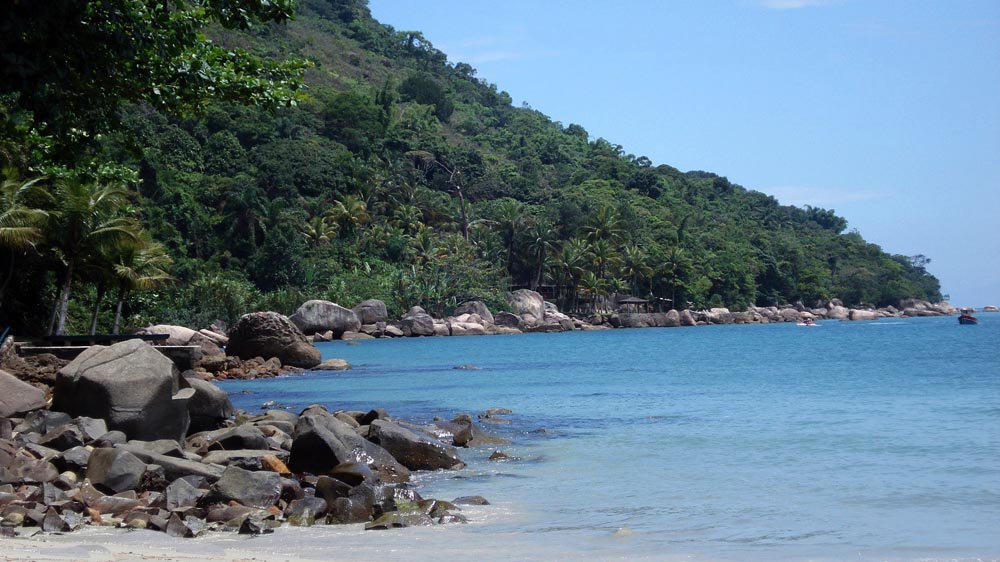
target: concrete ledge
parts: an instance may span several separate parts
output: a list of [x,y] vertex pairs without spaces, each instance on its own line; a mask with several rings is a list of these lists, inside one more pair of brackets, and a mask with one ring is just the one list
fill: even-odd
[[[192,369],[197,360],[201,359],[201,348],[197,346],[152,346],[173,361],[181,371]],[[17,347],[17,353],[22,356],[35,356],[43,354],[51,354],[61,359],[72,360],[91,346],[28,346],[22,345]]]

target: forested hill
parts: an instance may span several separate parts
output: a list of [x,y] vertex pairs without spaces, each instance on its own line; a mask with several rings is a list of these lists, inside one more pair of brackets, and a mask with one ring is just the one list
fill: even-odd
[[[203,324],[215,318],[229,320],[255,307],[289,312],[306,298],[324,298],[350,306],[366,298],[382,298],[396,314],[417,303],[440,315],[469,297],[500,307],[508,287],[539,287],[565,309],[583,308],[612,293],[651,296],[684,307],[767,305],[841,298],[846,304],[891,305],[906,297],[940,300],[939,282],[925,271],[926,258],[889,255],[846,229],[847,221],[830,210],[782,206],[773,198],[706,171],[684,172],[635,154],[644,147],[626,147],[589,135],[584,125],[556,123],[537,110],[513,106],[511,97],[463,63],[453,64],[418,31],[398,31],[373,19],[364,0],[301,0],[292,21],[266,25],[250,34],[217,26],[210,35],[217,45],[242,48],[275,60],[296,59],[310,62],[296,105],[274,111],[219,101],[185,117],[163,114],[147,103],[126,105],[121,115],[122,131],[103,140],[103,155],[138,170],[136,210],[147,230],[168,249],[176,282],[128,292],[125,309],[127,323],[168,322]],[[48,310],[12,309],[32,298],[54,303],[57,274],[41,270],[22,276],[15,301],[4,299],[5,312],[43,319]],[[70,315],[82,330],[100,283],[80,276]],[[99,322],[110,324],[110,313],[102,313]]]

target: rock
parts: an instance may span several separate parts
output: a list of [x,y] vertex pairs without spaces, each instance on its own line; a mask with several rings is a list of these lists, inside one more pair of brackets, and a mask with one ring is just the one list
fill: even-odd
[[375,420],[370,424],[369,440],[377,444],[386,450],[399,462],[411,470],[424,470],[453,469],[465,467],[453,448],[413,432],[393,422],[385,420]]
[[168,520],[164,530],[168,536],[176,538],[189,538],[195,536],[194,530],[183,521],[177,513],[173,513]]
[[201,356],[195,363],[205,366],[217,366],[225,360],[225,355],[220,346],[226,344],[220,344],[216,339],[186,327],[171,325],[154,325],[141,330],[140,333],[149,334],[165,334],[169,336],[164,345],[173,346],[196,346],[200,348]]
[[383,301],[375,299],[370,299],[362,302],[355,306],[352,310],[361,324],[376,324],[380,322],[386,322],[388,319],[387,307]]
[[86,447],[79,446],[68,449],[59,456],[53,459],[52,462],[59,470],[76,472],[85,471],[88,465],[91,450]]
[[433,318],[425,312],[419,307],[413,307],[399,322],[399,327],[403,334],[408,337],[425,336],[435,336],[435,324]]
[[434,521],[428,515],[421,513],[411,513],[391,512],[383,515],[372,522],[365,525],[365,530],[383,530],[395,528],[402,528],[416,526],[426,526],[433,525]]
[[146,470],[146,464],[136,456],[126,450],[107,448],[93,449],[90,456],[86,475],[88,480],[96,487],[112,493],[116,493],[136,489],[142,481],[142,477]]
[[199,335],[200,334],[211,340],[221,347],[228,345],[228,337],[220,333],[207,329],[202,329],[198,330]]
[[844,320],[848,319],[850,313],[848,309],[842,306],[831,306],[827,313],[827,318],[832,319]]
[[280,476],[274,472],[264,471],[253,472],[230,466],[226,468],[222,475],[212,488],[212,494],[224,501],[235,501],[246,506],[261,508],[267,508],[274,505],[280,497],[282,488]]
[[467,301],[458,306],[453,313],[456,317],[463,314],[476,314],[484,321],[493,325],[495,319],[488,307],[481,301],[474,300],[472,301]]
[[[239,449],[237,450],[220,450],[210,452],[203,457],[202,462],[209,464],[215,464],[229,466],[236,466],[243,469],[255,471],[264,470],[269,470],[272,472],[280,472],[265,468],[264,457],[271,457],[283,466],[283,463],[274,455],[274,451],[266,450]],[[282,454],[287,457],[287,452]],[[288,472],[286,468],[283,472]]]
[[342,334],[341,339],[347,341],[370,340],[375,339],[375,337],[371,335],[361,332],[357,332],[347,331]]
[[44,434],[57,427],[70,423],[72,420],[71,416],[63,412],[48,410],[36,410],[25,416],[21,423],[17,424],[13,430],[22,434],[33,433]]
[[460,336],[487,335],[487,330],[483,325],[470,322],[452,322],[448,324],[452,336]]
[[803,313],[793,308],[786,308],[779,311],[777,315],[777,319],[783,322],[793,322],[797,323],[802,321],[804,318]]
[[67,532],[71,530],[70,526],[61,518],[54,507],[50,507],[46,512],[41,526],[42,530],[47,533],[58,532]]
[[82,416],[73,419],[73,424],[79,428],[85,441],[90,442],[103,436],[108,433],[108,429],[106,421],[102,419]]
[[184,378],[195,392],[188,404],[188,409],[190,420],[189,432],[193,433],[212,430],[220,427],[225,420],[233,416],[234,409],[227,393],[211,382],[202,380],[195,375],[193,371],[185,371]]
[[55,449],[59,451],[65,451],[72,448],[83,446],[85,443],[83,432],[75,425],[68,424],[57,427],[45,434],[38,444]]
[[691,327],[697,325],[696,321],[690,310],[685,309],[679,312],[680,322],[681,326]]
[[282,365],[286,365],[304,368],[310,368],[320,363],[322,359],[319,350],[307,341],[301,330],[286,317],[275,312],[257,312],[243,315],[229,333],[230,342],[226,352],[242,359],[247,360],[260,356],[278,358]]
[[0,417],[20,417],[33,410],[44,408],[46,404],[45,392],[31,385],[20,380],[7,372],[0,370]]
[[327,503],[324,499],[315,497],[307,497],[290,502],[285,511],[285,516],[291,526],[312,526],[318,517],[323,517],[327,510]]
[[332,358],[322,362],[316,366],[311,368],[311,370],[326,370],[333,371],[350,370],[352,367],[345,359]]
[[398,326],[392,325],[387,325],[384,331],[385,335],[391,337],[405,337],[405,333]]
[[310,413],[302,415],[299,419],[294,433],[289,462],[289,467],[295,472],[309,472],[315,474],[325,474],[339,464],[347,462],[360,462],[366,464],[388,482],[403,482],[409,480],[409,471],[381,447],[362,438],[349,426],[329,414]]
[[269,448],[268,442],[259,428],[249,424],[242,424],[231,429],[219,435],[214,439],[210,445],[210,449],[239,450],[265,450]]
[[293,323],[305,334],[312,334],[330,331],[335,338],[340,338],[344,332],[359,332],[362,323],[354,312],[335,303],[323,300],[309,300],[301,305],[298,309],[289,319]]
[[[507,300],[511,307],[511,311],[524,319],[526,324],[533,323],[537,323],[544,319],[545,311],[545,300],[539,293],[526,289],[519,289],[509,294]],[[528,322],[526,315],[530,315],[532,322]]]
[[130,452],[147,464],[155,464],[163,468],[165,480],[171,481],[181,477],[196,476],[205,478],[209,481],[216,481],[221,475],[224,469],[217,465],[204,464],[199,462],[140,450],[133,448]]
[[207,492],[196,487],[183,478],[177,478],[166,487],[165,493],[166,499],[166,508],[171,511],[186,507],[191,507],[196,505]]
[[460,505],[491,505],[484,497],[480,496],[463,496],[457,498],[452,501],[453,504]]
[[188,402],[195,392],[178,374],[175,363],[138,338],[117,343],[109,347],[95,346],[88,348],[59,372],[53,396],[53,408],[74,415],[105,419],[109,428],[122,431],[130,438],[152,440],[163,438],[182,440],[189,425]]
[[849,319],[853,321],[876,320],[880,318],[879,312],[871,310],[851,309],[849,312]]
[[495,325],[508,328],[519,329],[523,326],[523,321],[519,315],[504,311],[497,314],[494,319]]

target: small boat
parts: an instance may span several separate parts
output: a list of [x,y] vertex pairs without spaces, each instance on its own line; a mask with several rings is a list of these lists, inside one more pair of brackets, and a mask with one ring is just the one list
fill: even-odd
[[974,309],[969,308],[965,308],[961,310],[961,314],[958,319],[961,325],[973,325],[978,324],[978,319],[973,316]]
[[805,321],[797,323],[797,326],[808,327],[814,327],[818,326],[814,320],[810,318],[811,319],[806,319]]

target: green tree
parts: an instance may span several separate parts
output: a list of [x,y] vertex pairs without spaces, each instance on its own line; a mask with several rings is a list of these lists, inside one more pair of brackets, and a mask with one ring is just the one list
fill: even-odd
[[215,44],[203,37],[204,28],[219,23],[223,28],[246,30],[261,22],[282,22],[292,17],[293,0],[50,0],[38,3],[6,0],[1,4],[4,15],[0,20],[0,49],[4,62],[0,67],[0,96],[14,97],[15,108],[28,113],[40,133],[55,138],[61,157],[74,157],[80,154],[59,150],[89,142],[95,135],[115,127],[123,102],[147,102],[157,108],[178,111],[204,108],[209,100],[232,99],[264,105],[292,103],[305,63],[266,61],[244,50]]
[[50,201],[51,197],[42,185],[43,177],[37,177],[26,180],[19,179],[16,170],[6,168],[3,172],[3,180],[0,186],[0,246],[10,251],[8,270],[0,287],[0,303],[14,273],[15,261],[18,253],[33,249],[43,238],[42,226],[49,214],[35,204]]
[[78,268],[107,248],[138,240],[140,228],[135,219],[125,216],[130,193],[120,187],[86,182],[73,178],[56,181],[53,191],[55,206],[50,215],[47,230],[48,244],[57,255],[64,268],[50,333],[63,334],[74,277]]

